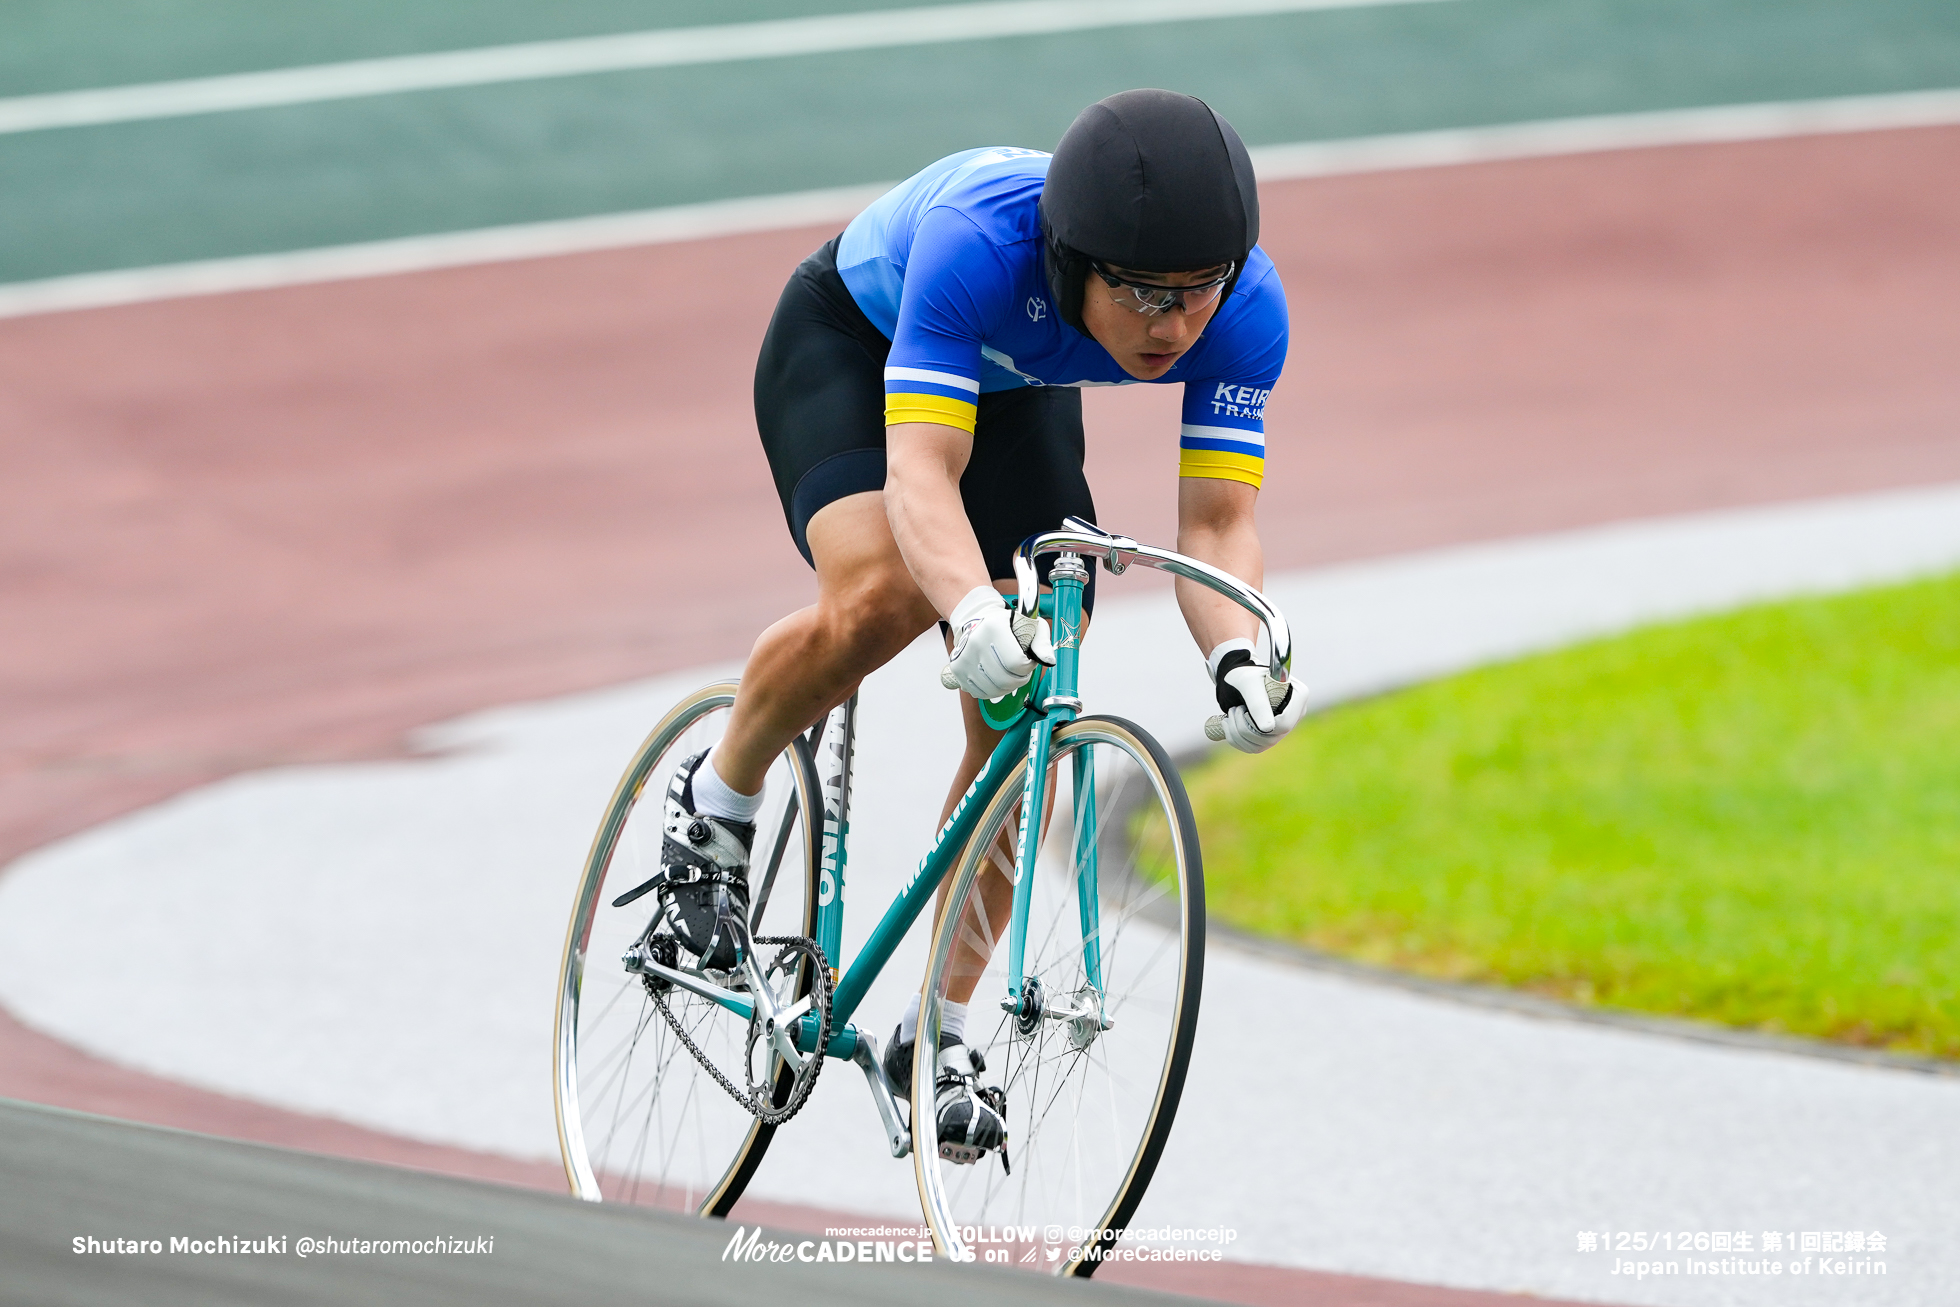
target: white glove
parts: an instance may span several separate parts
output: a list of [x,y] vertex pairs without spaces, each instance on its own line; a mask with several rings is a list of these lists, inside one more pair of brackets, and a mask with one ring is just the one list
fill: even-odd
[[987,585],[971,590],[948,618],[955,639],[952,660],[942,674],[942,683],[984,700],[996,700],[1009,694],[1030,679],[1037,662],[1052,667],[1055,659],[1048,621],[1037,616],[1022,616],[1000,593]]
[[1270,748],[1294,728],[1303,713],[1306,688],[1296,682],[1281,683],[1270,676],[1268,667],[1257,662],[1255,647],[1247,639],[1228,640],[1213,650],[1208,661],[1222,714],[1207,722],[1207,737],[1227,742],[1242,752],[1256,754]]

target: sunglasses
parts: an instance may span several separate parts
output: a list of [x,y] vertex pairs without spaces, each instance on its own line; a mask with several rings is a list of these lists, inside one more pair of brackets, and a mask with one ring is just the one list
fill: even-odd
[[1115,272],[1099,262],[1091,262],[1091,268],[1113,292],[1127,290],[1128,294],[1117,293],[1111,297],[1122,307],[1146,316],[1160,315],[1175,307],[1188,314],[1203,310],[1217,299],[1236,271],[1236,263],[1228,263],[1221,274],[1212,280],[1194,286],[1172,287],[1131,279]]

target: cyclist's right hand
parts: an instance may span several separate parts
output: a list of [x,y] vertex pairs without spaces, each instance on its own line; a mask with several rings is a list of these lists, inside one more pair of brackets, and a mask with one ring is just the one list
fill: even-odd
[[1207,721],[1206,734],[1211,740],[1225,742],[1244,753],[1257,754],[1270,748],[1293,729],[1302,716],[1305,699],[1304,686],[1295,681],[1282,683],[1272,678],[1267,667],[1259,663],[1252,641],[1237,638],[1218,645],[1208,660],[1222,714]]
[[953,659],[942,675],[942,682],[984,700],[998,700],[1028,681],[1037,663],[1054,666],[1054,651],[1046,619],[1021,615],[1009,606],[1009,601],[992,587],[984,586],[972,589],[949,617],[954,639]]

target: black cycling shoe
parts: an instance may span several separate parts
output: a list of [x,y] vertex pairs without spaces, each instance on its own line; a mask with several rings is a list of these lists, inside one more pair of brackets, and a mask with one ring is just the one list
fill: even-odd
[[998,1148],[1006,1162],[1005,1094],[1000,1088],[980,1085],[979,1078],[986,1066],[978,1051],[957,1044],[939,1053],[939,1069],[935,1085],[935,1105],[940,1157],[955,1164],[970,1165]]
[[[883,1056],[883,1068],[895,1094],[902,1099],[909,1099],[912,1085],[912,1071],[915,1040],[901,1040],[902,1025],[896,1028]],[[942,1033],[939,1043],[941,1051],[956,1046],[961,1042],[958,1038]]]
[[664,835],[658,888],[662,915],[682,947],[698,956],[703,967],[730,971],[740,960],[735,933],[723,927],[717,901],[725,893],[729,912],[746,920],[750,897],[747,874],[756,825],[696,813],[692,781],[706,755],[705,750],[684,761],[671,781],[663,815]]

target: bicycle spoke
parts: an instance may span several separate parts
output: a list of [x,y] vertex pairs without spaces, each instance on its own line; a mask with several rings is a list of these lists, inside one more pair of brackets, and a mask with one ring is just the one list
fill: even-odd
[[[650,1003],[643,1006],[631,1040],[622,1048],[619,1077],[619,1082],[623,1085],[630,1076],[631,1065],[641,1037],[652,1017]],[[626,1096],[622,1093],[616,1096],[614,1118],[602,1144],[602,1155],[610,1151],[611,1142],[617,1135],[620,1117],[626,1106]]]

